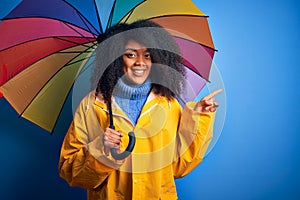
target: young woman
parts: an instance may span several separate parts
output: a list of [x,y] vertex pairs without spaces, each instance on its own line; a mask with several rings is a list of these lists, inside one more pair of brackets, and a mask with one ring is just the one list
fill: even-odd
[[[198,102],[187,102],[182,109],[179,98],[185,83],[185,73],[179,48],[169,33],[158,25],[150,21],[141,20],[130,24],[119,24],[109,29],[99,40],[100,44],[96,52],[96,67],[92,79],[96,89],[83,99],[74,115],[74,119],[66,135],[62,146],[59,167],[60,174],[70,185],[86,188],[88,192],[88,199],[178,199],[174,179],[182,177],[192,171],[202,160],[206,150],[212,138],[215,111],[219,104],[213,98],[219,91],[211,93]],[[128,157],[117,161],[111,154],[111,148],[119,149],[122,153],[128,144],[128,132],[134,132],[136,141],[133,151]],[[109,128],[111,116],[114,122],[114,128]],[[113,116],[110,115],[110,108]]]

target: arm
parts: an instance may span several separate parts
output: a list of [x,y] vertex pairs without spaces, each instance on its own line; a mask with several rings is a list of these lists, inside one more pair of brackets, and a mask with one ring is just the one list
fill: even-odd
[[185,107],[182,114],[178,130],[177,143],[175,161],[173,164],[173,169],[175,178],[179,178],[184,176],[191,172],[202,160],[209,145],[212,138],[213,132],[213,126],[214,122],[215,112],[199,112],[194,110],[196,103],[194,102],[189,102]]
[[177,149],[175,157],[175,161],[173,165],[174,175],[176,177],[182,177],[190,172],[201,162],[210,143],[212,139],[213,135],[213,128],[216,108],[220,105],[214,100],[214,96],[222,92],[222,88],[211,93],[204,97],[198,102],[191,102],[187,104],[183,111],[179,125],[178,132],[177,141]]
[[95,111],[92,107],[94,104],[92,103],[89,109],[86,109],[87,101],[88,100],[84,99],[74,115],[73,121],[69,128],[62,145],[59,166],[59,170],[60,176],[66,180],[71,185],[86,188],[95,188],[101,184],[115,169],[120,167],[121,162],[116,162],[109,156],[105,156],[102,139],[103,137],[103,132],[100,127],[98,118]]

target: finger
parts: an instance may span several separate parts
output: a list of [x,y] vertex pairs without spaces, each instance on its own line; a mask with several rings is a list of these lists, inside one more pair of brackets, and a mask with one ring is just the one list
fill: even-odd
[[219,107],[219,103],[218,102],[214,102],[214,106],[217,107]]
[[208,106],[204,108],[204,111],[209,112],[213,112],[217,109],[213,106]]
[[121,136],[119,137],[123,137],[123,134],[121,130],[118,130],[117,133]]
[[116,131],[113,129],[106,129],[105,133],[103,134],[105,135],[112,138],[116,138],[115,139],[123,137],[123,135],[121,131]]
[[121,142],[121,139],[111,137],[108,135],[104,135],[103,141],[105,142],[106,141],[113,143],[118,144]]
[[207,107],[212,106],[213,102],[213,99],[207,100],[203,99],[197,103],[195,107],[196,112],[197,111],[199,111],[203,110],[207,111],[210,109]]
[[214,104],[214,99],[209,99],[211,100],[206,100],[205,102],[207,106],[213,106]]
[[213,99],[209,99],[211,100],[202,100],[200,103],[201,106],[205,108],[205,107],[212,106],[213,106],[214,102]]
[[109,156],[110,150],[111,148],[108,142],[104,141],[104,152],[106,156]]
[[222,89],[219,89],[211,93],[204,97],[205,100],[208,100],[212,98],[223,91]]
[[123,134],[120,130],[116,131],[115,129],[110,129],[112,128],[107,127],[105,132],[109,132],[113,133],[117,135],[120,135],[122,138]]
[[120,145],[116,144],[106,140],[104,143],[104,146],[108,148],[108,149],[115,148],[119,149],[120,147]]
[[106,138],[113,139],[120,139],[123,137],[119,134],[118,134],[110,132],[105,132],[104,135],[108,137]]
[[216,108],[219,107],[219,103],[215,102],[210,102],[206,105],[204,105],[204,110],[212,112],[216,111]]
[[110,135],[105,135],[104,138],[104,140],[112,143],[117,144],[119,145],[121,141],[121,137],[113,137]]
[[110,148],[106,146],[104,146],[104,152],[106,156],[109,156]]
[[212,107],[208,110],[211,112],[215,112],[216,111],[216,107]]
[[219,107],[219,103],[215,102],[213,102],[208,106],[211,108],[215,108]]

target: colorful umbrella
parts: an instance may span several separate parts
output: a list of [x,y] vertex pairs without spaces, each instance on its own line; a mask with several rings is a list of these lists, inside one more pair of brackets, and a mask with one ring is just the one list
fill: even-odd
[[206,16],[189,0],[130,0],[126,1],[116,0],[86,0],[82,1],[74,0],[23,0],[7,15],[1,20],[0,27],[0,90],[5,98],[21,116],[36,124],[50,132],[54,129],[62,109],[66,103],[66,99],[71,95],[74,83],[93,62],[93,54],[98,44],[96,40],[99,34],[103,33],[109,27],[120,22],[130,22],[140,19],[150,19],[165,27],[174,37],[181,49],[187,70],[187,79],[195,94],[198,94],[208,80],[213,57],[215,51]]

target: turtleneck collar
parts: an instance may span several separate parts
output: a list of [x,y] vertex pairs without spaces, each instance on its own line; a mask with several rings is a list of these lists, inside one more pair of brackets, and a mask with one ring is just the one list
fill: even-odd
[[125,80],[122,78],[120,78],[114,89],[113,93],[113,97],[114,96],[121,98],[129,99],[134,100],[143,98],[147,97],[151,89],[151,83],[150,79],[147,79],[144,83],[139,85],[130,83],[129,81]]

